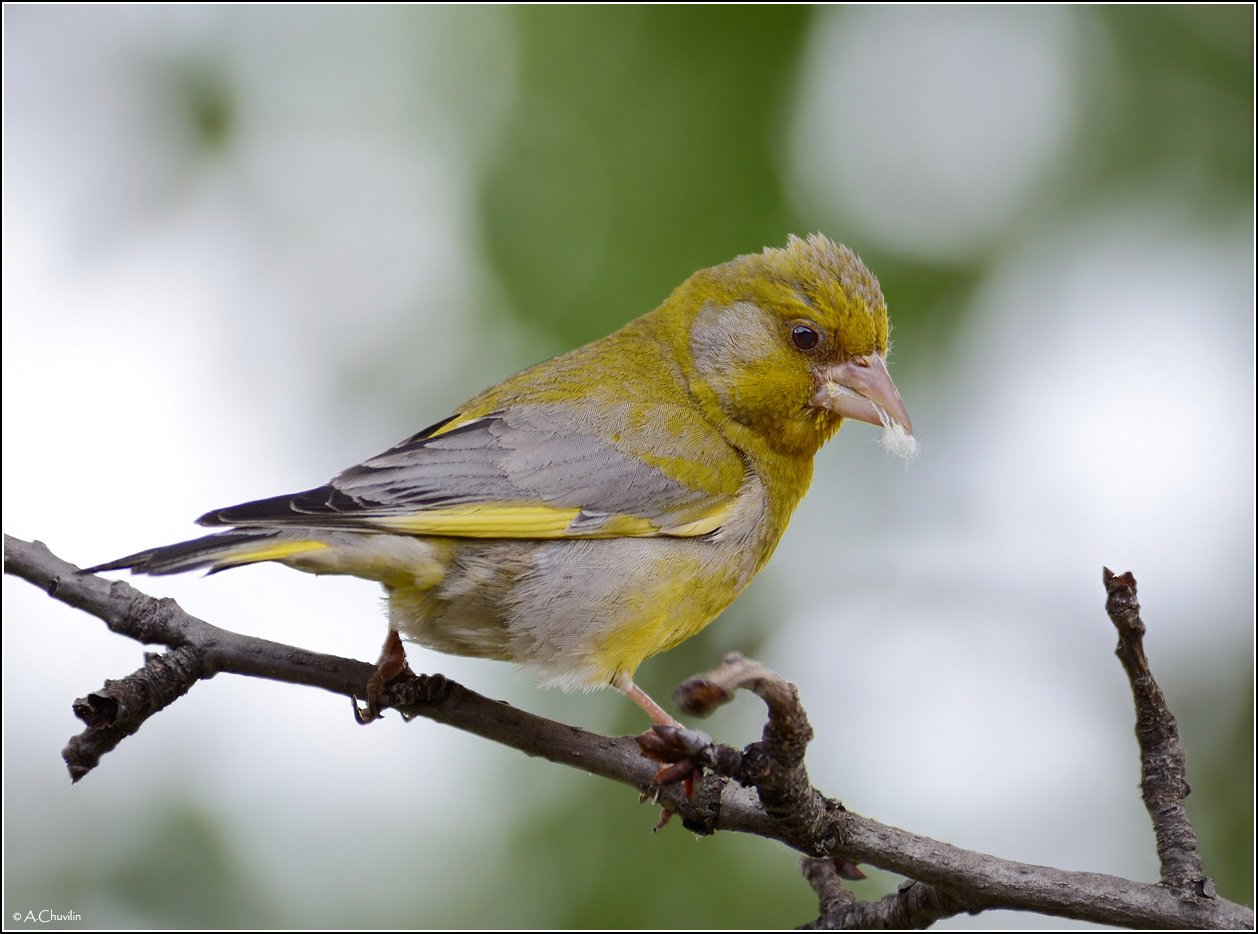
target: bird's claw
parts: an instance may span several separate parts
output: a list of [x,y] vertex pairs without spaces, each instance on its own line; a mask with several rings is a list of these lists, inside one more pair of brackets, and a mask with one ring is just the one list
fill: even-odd
[[693,798],[696,782],[702,779],[704,766],[688,759],[660,767],[652,781],[653,785],[660,788],[664,786],[681,782],[687,799]]
[[666,807],[661,810],[660,818],[652,829],[652,833],[658,833],[669,821],[675,812]]
[[366,706],[360,706],[358,695],[351,695],[352,706],[356,722],[360,725],[367,725],[383,717],[378,707],[369,702]]

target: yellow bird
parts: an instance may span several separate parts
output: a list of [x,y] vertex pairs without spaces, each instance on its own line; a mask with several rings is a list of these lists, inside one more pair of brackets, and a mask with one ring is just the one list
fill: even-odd
[[886,367],[889,320],[878,282],[853,252],[819,234],[695,273],[653,311],[599,340],[509,377],[470,400],[457,413],[313,489],[211,511],[198,522],[231,530],[145,551],[91,569],[163,574],[207,567],[214,571],[270,560],[314,574],[348,574],[379,581],[388,596],[389,632],[377,671],[366,686],[366,721],[378,717],[380,692],[406,665],[400,636],[446,653],[508,660],[565,689],[614,687],[634,700],[657,724],[674,721],[632,681],[642,661],[697,634],[733,601],[771,556],[812,477],[814,455],[848,417],[883,427],[886,446],[908,456],[916,447],[908,414]]

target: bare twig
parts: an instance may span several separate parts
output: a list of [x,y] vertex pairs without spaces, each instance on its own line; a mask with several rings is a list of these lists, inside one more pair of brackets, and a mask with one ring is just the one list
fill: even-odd
[[1216,894],[1213,882],[1204,875],[1196,835],[1183,803],[1190,791],[1186,778],[1186,757],[1178,732],[1178,726],[1152,673],[1143,646],[1145,626],[1141,618],[1135,578],[1130,571],[1118,575],[1104,567],[1103,580],[1107,593],[1106,610],[1120,637],[1116,652],[1130,681],[1136,712],[1135,731],[1140,751],[1142,796],[1153,823],[1161,870],[1161,882],[1183,899],[1212,899]]
[[183,646],[168,653],[148,655],[144,666],[120,681],[107,680],[103,688],[75,701],[72,710],[88,729],[72,738],[61,752],[73,782],[77,782],[98,765],[101,757],[115,748],[122,740],[138,731],[145,720],[188,692],[197,681],[209,676],[202,663],[202,655],[192,646]]
[[[728,780],[705,780],[691,800],[677,786],[661,790],[661,801],[697,832],[742,831],[782,841],[808,856],[877,866],[916,881],[892,896],[845,913],[849,924],[925,923],[950,913],[1000,907],[1138,928],[1253,928],[1253,911],[1223,899],[1184,901],[1166,888],[1093,873],[1076,873],[1008,861],[954,847],[855,815],[811,788],[803,771],[803,753],[811,730],[795,695],[757,676],[771,713],[762,741],[743,751],[729,750],[728,760],[743,769],[740,779],[759,780],[759,794],[773,796],[776,781],[784,798],[803,802],[801,813],[770,813],[754,793]],[[5,536],[5,570],[46,589],[53,597],[102,618],[112,630],[141,642],[164,644],[178,656],[162,663],[207,678],[218,672],[239,673],[329,690],[350,697],[360,693],[374,666],[366,662],[323,655],[222,630],[183,612],[173,601],[152,599],[126,584],[85,575],[41,546]],[[523,751],[647,790],[656,766],[641,755],[633,737],[606,737],[541,718],[481,696],[437,675],[398,679],[382,699],[386,705],[448,724]],[[93,730],[114,722],[134,728],[187,687],[186,676],[154,687],[156,701],[135,703],[106,686],[106,704],[95,700],[79,706]]]
[[968,912],[964,903],[935,887],[908,879],[898,887],[896,892],[872,902],[861,901],[842,887],[841,881],[845,876],[835,860],[803,857],[800,869],[818,897],[821,913],[818,919],[800,927],[807,930],[924,929],[939,920]]
[[932,840],[929,856],[913,866],[901,862],[894,868],[917,884],[904,886],[894,895],[875,902],[861,902],[843,891],[839,879],[851,876],[855,862],[870,862],[889,869],[885,859],[869,858],[860,841],[869,824],[811,786],[802,760],[812,731],[794,685],[759,663],[731,653],[717,669],[686,681],[674,695],[681,708],[702,715],[731,700],[738,689],[750,690],[765,700],[769,713],[763,739],[734,757],[722,747],[696,758],[745,785],[754,787],[781,836],[802,851],[823,858],[804,862],[805,876],[819,896],[820,916],[812,926],[848,928],[916,926],[965,911],[976,912],[985,908],[1008,907],[1015,890],[1037,889],[1038,899],[1056,900],[1054,913],[1079,918],[1082,907],[1064,892],[1077,875],[1043,867],[1007,865],[1016,874],[977,890],[945,869],[954,856],[963,865],[970,855]]

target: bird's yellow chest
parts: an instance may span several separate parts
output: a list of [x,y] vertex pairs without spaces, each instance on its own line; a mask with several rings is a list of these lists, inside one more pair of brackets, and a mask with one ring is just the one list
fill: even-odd
[[709,539],[661,542],[645,564],[646,574],[641,586],[633,589],[615,613],[618,623],[604,631],[597,641],[595,652],[601,677],[633,673],[643,660],[670,648],[699,633],[733,601],[768,560],[784,532],[786,516],[780,516],[758,476],[750,473],[738,502],[725,525]]
[[622,673],[631,675],[643,660],[677,645],[701,631],[735,599],[749,577],[702,554],[668,556],[656,566],[657,581],[629,597],[623,607],[624,613],[617,612],[618,624],[604,631],[597,641],[593,655],[600,671],[596,678],[609,680]]

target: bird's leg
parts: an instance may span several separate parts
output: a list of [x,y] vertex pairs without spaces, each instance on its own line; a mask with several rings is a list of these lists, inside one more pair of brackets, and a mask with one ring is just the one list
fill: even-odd
[[[695,780],[702,777],[703,767],[692,760],[684,746],[697,735],[666,712],[627,675],[621,673],[611,683],[643,710],[654,723],[652,729],[638,738],[639,745],[646,756],[662,764],[652,780],[656,788],[667,784],[683,782],[687,796],[693,795]],[[666,809],[656,830],[667,822],[672,813]]]
[[644,711],[655,725],[682,727],[680,723],[665,711],[644,691],[635,684],[629,676],[620,673],[612,682],[614,687],[623,693]]
[[367,708],[360,708],[355,697],[354,702],[355,716],[359,723],[364,725],[372,722],[380,717],[379,698],[387,684],[405,672],[409,673],[404,646],[397,631],[391,628],[382,648],[376,669],[368,679],[366,687]]

